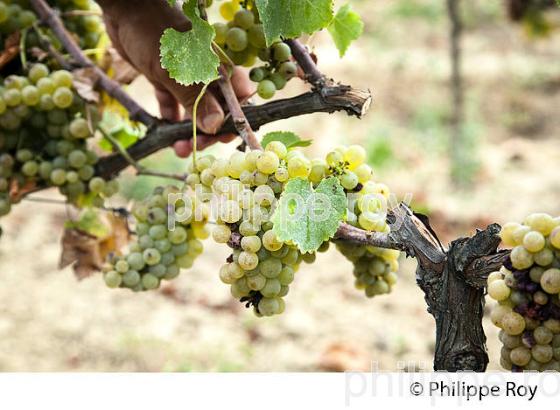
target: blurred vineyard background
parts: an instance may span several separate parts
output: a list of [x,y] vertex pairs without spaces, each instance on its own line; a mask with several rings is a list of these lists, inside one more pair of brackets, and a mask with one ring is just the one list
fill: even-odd
[[[317,35],[307,41],[319,57],[320,69],[340,82],[373,90],[374,102],[369,114],[361,121],[338,114],[300,117],[265,126],[260,132],[290,129],[315,142],[307,150],[311,156],[323,155],[335,144],[359,143],[365,146],[379,179],[388,184],[400,199],[411,192],[413,208],[428,215],[444,243],[493,222],[504,223],[537,211],[560,215],[560,181],[556,169],[560,159],[560,9],[513,23],[503,0],[472,0],[459,2],[464,29],[461,38],[464,108],[459,140],[453,138],[453,108],[450,83],[449,20],[445,0],[351,0],[365,21],[365,32],[342,61],[326,34]],[[287,301],[287,311],[279,317],[259,319],[229,296],[229,289],[218,280],[218,269],[229,250],[206,240],[206,253],[171,286],[160,291],[141,294],[106,289],[99,276],[77,282],[70,269],[57,270],[61,229],[68,212],[64,207],[27,202],[17,207],[3,223],[4,234],[0,242],[0,371],[275,371],[368,370],[374,361],[381,370],[430,370],[434,345],[435,327],[414,277],[415,261],[402,259],[399,282],[392,294],[370,300],[352,287],[351,265],[333,250],[319,255],[315,264],[301,267]],[[115,201],[120,206],[130,198],[144,196],[158,180],[123,175],[126,196]],[[158,112],[150,84],[140,77],[129,89],[151,112]],[[185,163],[166,150],[148,161],[153,168],[179,171]],[[499,348],[496,329],[485,319],[492,370],[498,369]],[[294,80],[282,93],[283,97],[304,91],[303,83]],[[209,150],[216,154],[226,153],[235,146],[218,145]]]

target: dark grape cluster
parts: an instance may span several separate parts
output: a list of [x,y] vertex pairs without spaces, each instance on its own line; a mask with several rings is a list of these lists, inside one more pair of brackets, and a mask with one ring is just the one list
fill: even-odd
[[257,10],[251,2],[246,2],[242,5],[236,0],[223,2],[220,7],[221,14],[229,23],[217,23],[213,25],[216,35],[215,41],[225,52],[234,64],[249,67],[255,66],[257,58],[266,64],[252,68],[249,75],[251,80],[258,83],[257,92],[260,97],[266,99],[272,98],[277,90],[283,89],[288,81],[297,74],[297,65],[291,60],[292,56],[289,46],[282,42],[276,42],[267,48],[262,24],[260,23]]
[[491,312],[491,321],[501,329],[499,338],[503,345],[500,362],[505,369],[515,371],[544,371],[548,370],[560,371],[560,218],[553,218],[546,214],[531,214],[522,224],[509,223],[504,226],[501,234],[504,244],[513,247],[510,255],[499,271],[491,273],[488,278],[488,295],[499,303]]
[[74,92],[72,73],[62,70],[51,72],[44,64],[35,64],[28,72],[27,76],[10,75],[3,80],[0,95],[0,215],[5,215],[9,212],[12,200],[9,194],[11,190],[19,191],[27,186],[56,186],[73,204],[88,203],[101,206],[103,199],[116,193],[118,189],[117,181],[107,181],[95,176],[95,168],[98,158],[94,152],[88,149],[87,142],[93,136],[92,125],[94,118],[87,118],[85,102]]
[[[67,13],[68,15],[64,16],[64,22],[65,26],[73,35],[83,49],[91,49],[96,48],[104,31],[102,21],[100,16],[94,13],[98,9],[94,2],[90,0],[49,0],[50,5],[62,14]],[[29,28],[37,21],[37,17],[32,10],[29,0],[2,0],[0,3],[0,33],[4,36],[8,35],[16,31]],[[26,47],[39,46],[37,33],[30,31],[26,36],[27,40]],[[59,48],[59,43],[54,36],[49,36],[50,42]]]
[[[107,286],[111,288],[128,288],[134,291],[140,291],[158,289],[162,280],[171,280],[177,277],[182,269],[188,269],[192,266],[196,257],[202,253],[203,249],[201,239],[206,239],[209,235],[205,227],[205,217],[198,221],[193,219],[196,214],[195,209],[198,205],[186,197],[177,201],[170,201],[170,194],[177,194],[181,191],[173,186],[157,187],[146,200],[135,204],[132,211],[135,221],[136,240],[130,244],[127,255],[111,255],[108,264],[104,269],[104,279]],[[170,217],[176,215],[185,215],[185,206],[190,208],[189,217],[179,221],[173,220],[171,228],[169,224]]]

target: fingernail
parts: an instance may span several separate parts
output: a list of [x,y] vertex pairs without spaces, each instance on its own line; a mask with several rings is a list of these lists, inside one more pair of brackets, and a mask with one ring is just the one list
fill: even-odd
[[214,134],[218,131],[222,124],[223,118],[222,114],[216,113],[205,115],[202,119],[202,125],[203,131],[210,134]]

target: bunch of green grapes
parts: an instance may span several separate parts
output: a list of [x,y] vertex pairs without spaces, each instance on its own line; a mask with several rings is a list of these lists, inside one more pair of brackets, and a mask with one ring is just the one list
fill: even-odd
[[[207,215],[202,211],[201,216],[197,219],[198,204],[187,196],[174,202],[169,195],[181,193],[179,189],[173,186],[157,187],[145,201],[135,204],[132,211],[135,221],[135,230],[137,238],[129,247],[127,255],[111,255],[108,265],[104,269],[104,281],[109,288],[128,288],[134,291],[140,291],[158,289],[162,280],[171,280],[177,277],[182,269],[192,268],[195,258],[203,252],[202,239],[206,239],[209,235],[205,226]],[[186,215],[181,219],[177,219],[175,215]]]
[[504,244],[513,247],[510,255],[499,271],[490,274],[487,281],[489,296],[499,303],[491,311],[491,321],[501,329],[499,338],[503,345],[500,362],[505,369],[515,371],[531,370],[535,371],[560,370],[560,218],[553,218],[549,215],[540,213],[531,215],[522,223],[507,223],[500,234]]
[[[104,29],[100,15],[95,15],[99,9],[93,1],[87,0],[50,0],[49,2],[59,13],[69,13],[69,15],[64,17],[64,22],[66,27],[74,36],[76,40],[83,49],[89,49],[97,47],[103,33]],[[2,0],[0,3],[0,33],[5,36],[19,30],[30,28],[37,20],[37,18],[30,4],[29,0]],[[27,47],[36,46],[40,46],[35,32],[29,32],[27,35]],[[58,41],[55,40],[54,36],[51,36],[52,43],[58,46]]]
[[257,57],[266,64],[251,69],[249,77],[253,81],[258,83],[257,92],[260,97],[266,99],[272,98],[277,90],[283,89],[288,81],[297,74],[297,65],[291,60],[292,54],[289,46],[282,42],[276,42],[267,48],[262,24],[260,24],[257,10],[250,1],[242,5],[236,0],[221,3],[220,10],[222,15],[229,23],[215,23],[213,26],[216,34],[215,41],[222,48],[233,63],[247,67],[254,67]]
[[0,216],[9,213],[10,205],[9,189],[45,185],[58,187],[61,193],[66,196],[71,203],[78,204],[84,199],[96,205],[101,205],[104,199],[118,192],[117,181],[107,181],[95,176],[95,168],[98,158],[94,152],[88,149],[87,142],[93,135],[90,124],[86,117],[86,105],[73,90],[72,73],[63,70],[51,72],[44,64],[34,64],[26,76],[11,75],[5,78],[0,87]]
[[212,232],[212,236],[216,242],[226,244],[232,248],[233,252],[226,264],[221,267],[219,275],[222,281],[231,286],[232,295],[249,306],[253,306],[256,316],[270,316],[282,313],[285,308],[284,297],[288,294],[290,285],[294,279],[294,275],[302,261],[310,262],[314,261],[315,254],[302,255],[294,245],[280,241],[272,230],[273,225],[270,219],[273,208],[283,189],[288,177],[285,165],[288,152],[285,146],[278,142],[271,142],[264,151],[234,152],[229,159],[216,159],[210,155],[199,158],[195,165],[191,163],[187,183],[194,188],[198,197],[210,203],[216,225]]
[[19,30],[30,28],[37,20],[37,18],[34,12],[24,5],[22,7],[23,2],[3,0],[4,1],[0,1],[0,32],[4,37]]
[[[346,220],[349,224],[368,231],[384,232],[388,233],[390,229],[386,222],[389,191],[387,185],[374,181],[372,168],[365,163],[366,155],[364,148],[358,145],[352,145],[348,147],[339,147],[328,153],[325,159],[315,159],[311,161],[300,155],[293,154],[287,163],[287,172],[290,177],[300,177],[309,179],[314,185],[318,185],[325,177],[333,176],[337,177],[348,196],[348,206]],[[401,252],[378,248],[371,246],[348,246],[337,242],[337,247],[354,265],[355,285],[357,289],[364,290],[368,297],[390,292],[397,279],[396,273],[399,267],[398,260]]]
[[91,0],[51,0],[48,2],[61,11],[70,15],[64,17],[64,25],[74,36],[79,43],[82,49],[92,49],[97,48],[103,35],[105,34],[105,29],[102,20],[100,10],[96,3]]

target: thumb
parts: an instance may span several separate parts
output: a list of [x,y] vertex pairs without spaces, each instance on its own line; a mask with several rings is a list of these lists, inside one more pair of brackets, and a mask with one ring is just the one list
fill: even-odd
[[[216,134],[223,124],[225,116],[223,109],[213,94],[208,90],[199,103],[197,111],[197,123],[199,128],[206,134]],[[192,107],[191,109],[191,116],[192,114]]]

